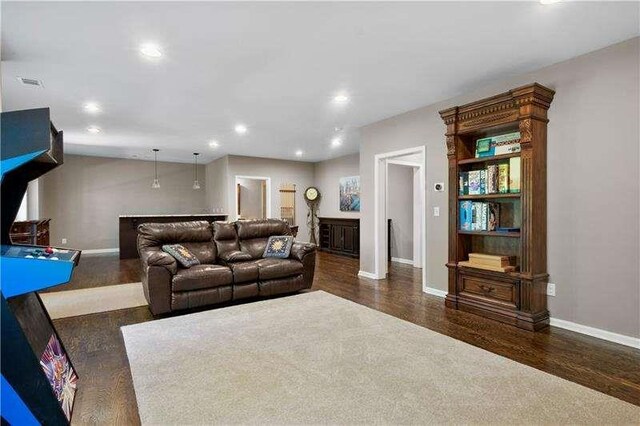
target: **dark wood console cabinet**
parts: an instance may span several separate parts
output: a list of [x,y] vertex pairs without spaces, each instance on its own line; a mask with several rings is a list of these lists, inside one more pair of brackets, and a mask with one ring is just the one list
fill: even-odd
[[360,249],[359,219],[339,218],[325,218],[321,217],[319,220],[319,230],[320,234],[319,243],[321,251],[358,258]]

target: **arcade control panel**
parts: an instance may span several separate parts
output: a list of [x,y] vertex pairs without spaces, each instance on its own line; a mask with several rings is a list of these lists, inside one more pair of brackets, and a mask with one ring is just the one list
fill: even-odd
[[3,245],[1,251],[1,256],[11,258],[39,259],[40,260],[62,261],[73,262],[76,266],[79,260],[80,251],[74,250],[49,247],[35,246]]

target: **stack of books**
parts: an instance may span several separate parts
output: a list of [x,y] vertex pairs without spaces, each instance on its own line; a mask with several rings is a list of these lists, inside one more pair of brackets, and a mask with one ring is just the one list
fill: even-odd
[[458,262],[458,265],[500,272],[510,272],[515,271],[515,266],[512,265],[515,263],[515,257],[510,256],[494,255],[479,253],[469,253],[469,261],[462,261]]
[[500,193],[520,193],[520,157],[512,157],[508,162],[488,165],[486,169],[480,170],[463,171],[459,173],[459,195],[482,195]]
[[500,223],[500,203],[482,202],[460,201],[459,210],[459,219],[460,229],[464,231],[497,231]]
[[478,158],[495,156],[520,152],[521,149],[520,144],[520,131],[506,134],[479,139],[476,142],[475,158]]

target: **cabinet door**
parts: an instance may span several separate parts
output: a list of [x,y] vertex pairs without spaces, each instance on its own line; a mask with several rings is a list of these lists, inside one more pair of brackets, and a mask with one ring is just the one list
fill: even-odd
[[354,253],[356,250],[355,236],[356,234],[354,227],[350,226],[344,226],[342,231],[343,241],[343,251],[349,253]]
[[343,226],[339,225],[331,225],[331,249],[341,251],[343,250]]

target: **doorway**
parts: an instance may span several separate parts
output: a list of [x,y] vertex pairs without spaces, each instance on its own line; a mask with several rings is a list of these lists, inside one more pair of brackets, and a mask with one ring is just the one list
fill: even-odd
[[425,180],[426,172],[426,153],[424,146],[380,154],[375,156],[374,173],[374,255],[375,269],[374,274],[376,279],[385,279],[388,273],[389,247],[389,228],[388,224],[389,214],[389,167],[404,166],[411,170],[413,180],[411,205],[412,215],[412,259],[413,267],[422,267],[422,283],[423,291],[427,287],[426,274],[426,188]]
[[243,219],[265,219],[271,217],[271,197],[270,178],[266,177],[252,176],[241,176],[237,175],[235,178],[235,204],[236,220]]

